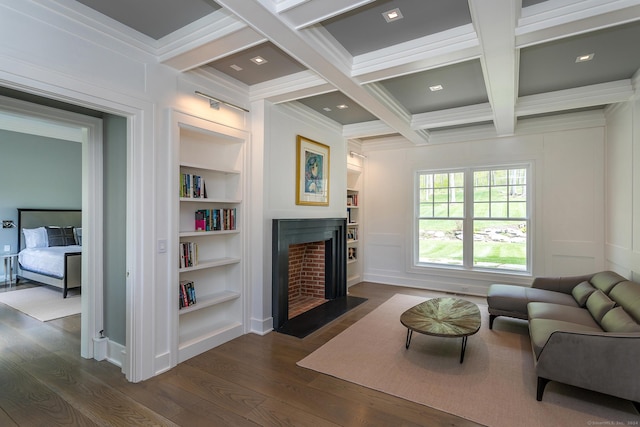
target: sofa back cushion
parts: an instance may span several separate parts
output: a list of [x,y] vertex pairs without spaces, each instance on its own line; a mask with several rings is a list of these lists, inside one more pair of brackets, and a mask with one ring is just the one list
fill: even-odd
[[600,290],[595,290],[588,298],[586,304],[587,309],[596,321],[601,325],[601,321],[604,315],[615,306],[615,302],[610,299]]
[[619,306],[608,311],[602,318],[601,325],[604,330],[608,332],[640,332],[640,326],[623,308]]
[[610,271],[604,271],[595,274],[590,280],[591,284],[596,288],[608,295],[611,289],[618,283],[626,280],[625,278],[614,272]]
[[623,281],[615,286],[611,291],[609,295],[611,299],[624,309],[636,322],[640,323],[640,283],[629,281]]
[[588,281],[584,281],[572,288],[572,295],[580,307],[584,307],[586,303],[588,298],[596,289]]

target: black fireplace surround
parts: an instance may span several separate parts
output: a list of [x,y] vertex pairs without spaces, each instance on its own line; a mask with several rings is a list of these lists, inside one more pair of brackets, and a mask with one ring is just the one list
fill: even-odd
[[273,219],[272,250],[272,310],[274,329],[278,332],[288,320],[289,245],[295,244],[325,241],[325,298],[330,300],[346,296],[347,283],[346,276],[346,218],[310,218],[306,219]]

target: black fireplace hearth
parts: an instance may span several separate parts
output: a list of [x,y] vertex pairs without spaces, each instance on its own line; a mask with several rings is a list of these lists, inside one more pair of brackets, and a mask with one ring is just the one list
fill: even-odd
[[[347,296],[346,261],[346,218],[309,218],[307,219],[273,219],[272,256],[272,303],[274,330],[301,337],[334,319],[359,303],[361,299]],[[330,301],[288,320],[289,254],[289,245],[311,242],[325,242],[325,298]]]

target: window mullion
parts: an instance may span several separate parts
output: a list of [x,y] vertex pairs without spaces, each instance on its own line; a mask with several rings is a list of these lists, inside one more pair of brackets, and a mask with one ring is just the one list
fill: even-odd
[[474,200],[473,196],[474,192],[474,175],[472,170],[466,169],[464,172],[464,201],[463,238],[463,266],[466,268],[472,268],[473,264],[473,216]]

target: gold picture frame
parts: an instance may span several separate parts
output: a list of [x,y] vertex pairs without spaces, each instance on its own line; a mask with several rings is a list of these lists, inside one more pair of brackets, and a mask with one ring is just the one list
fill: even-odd
[[297,134],[296,169],[296,205],[329,206],[330,162],[330,147]]

